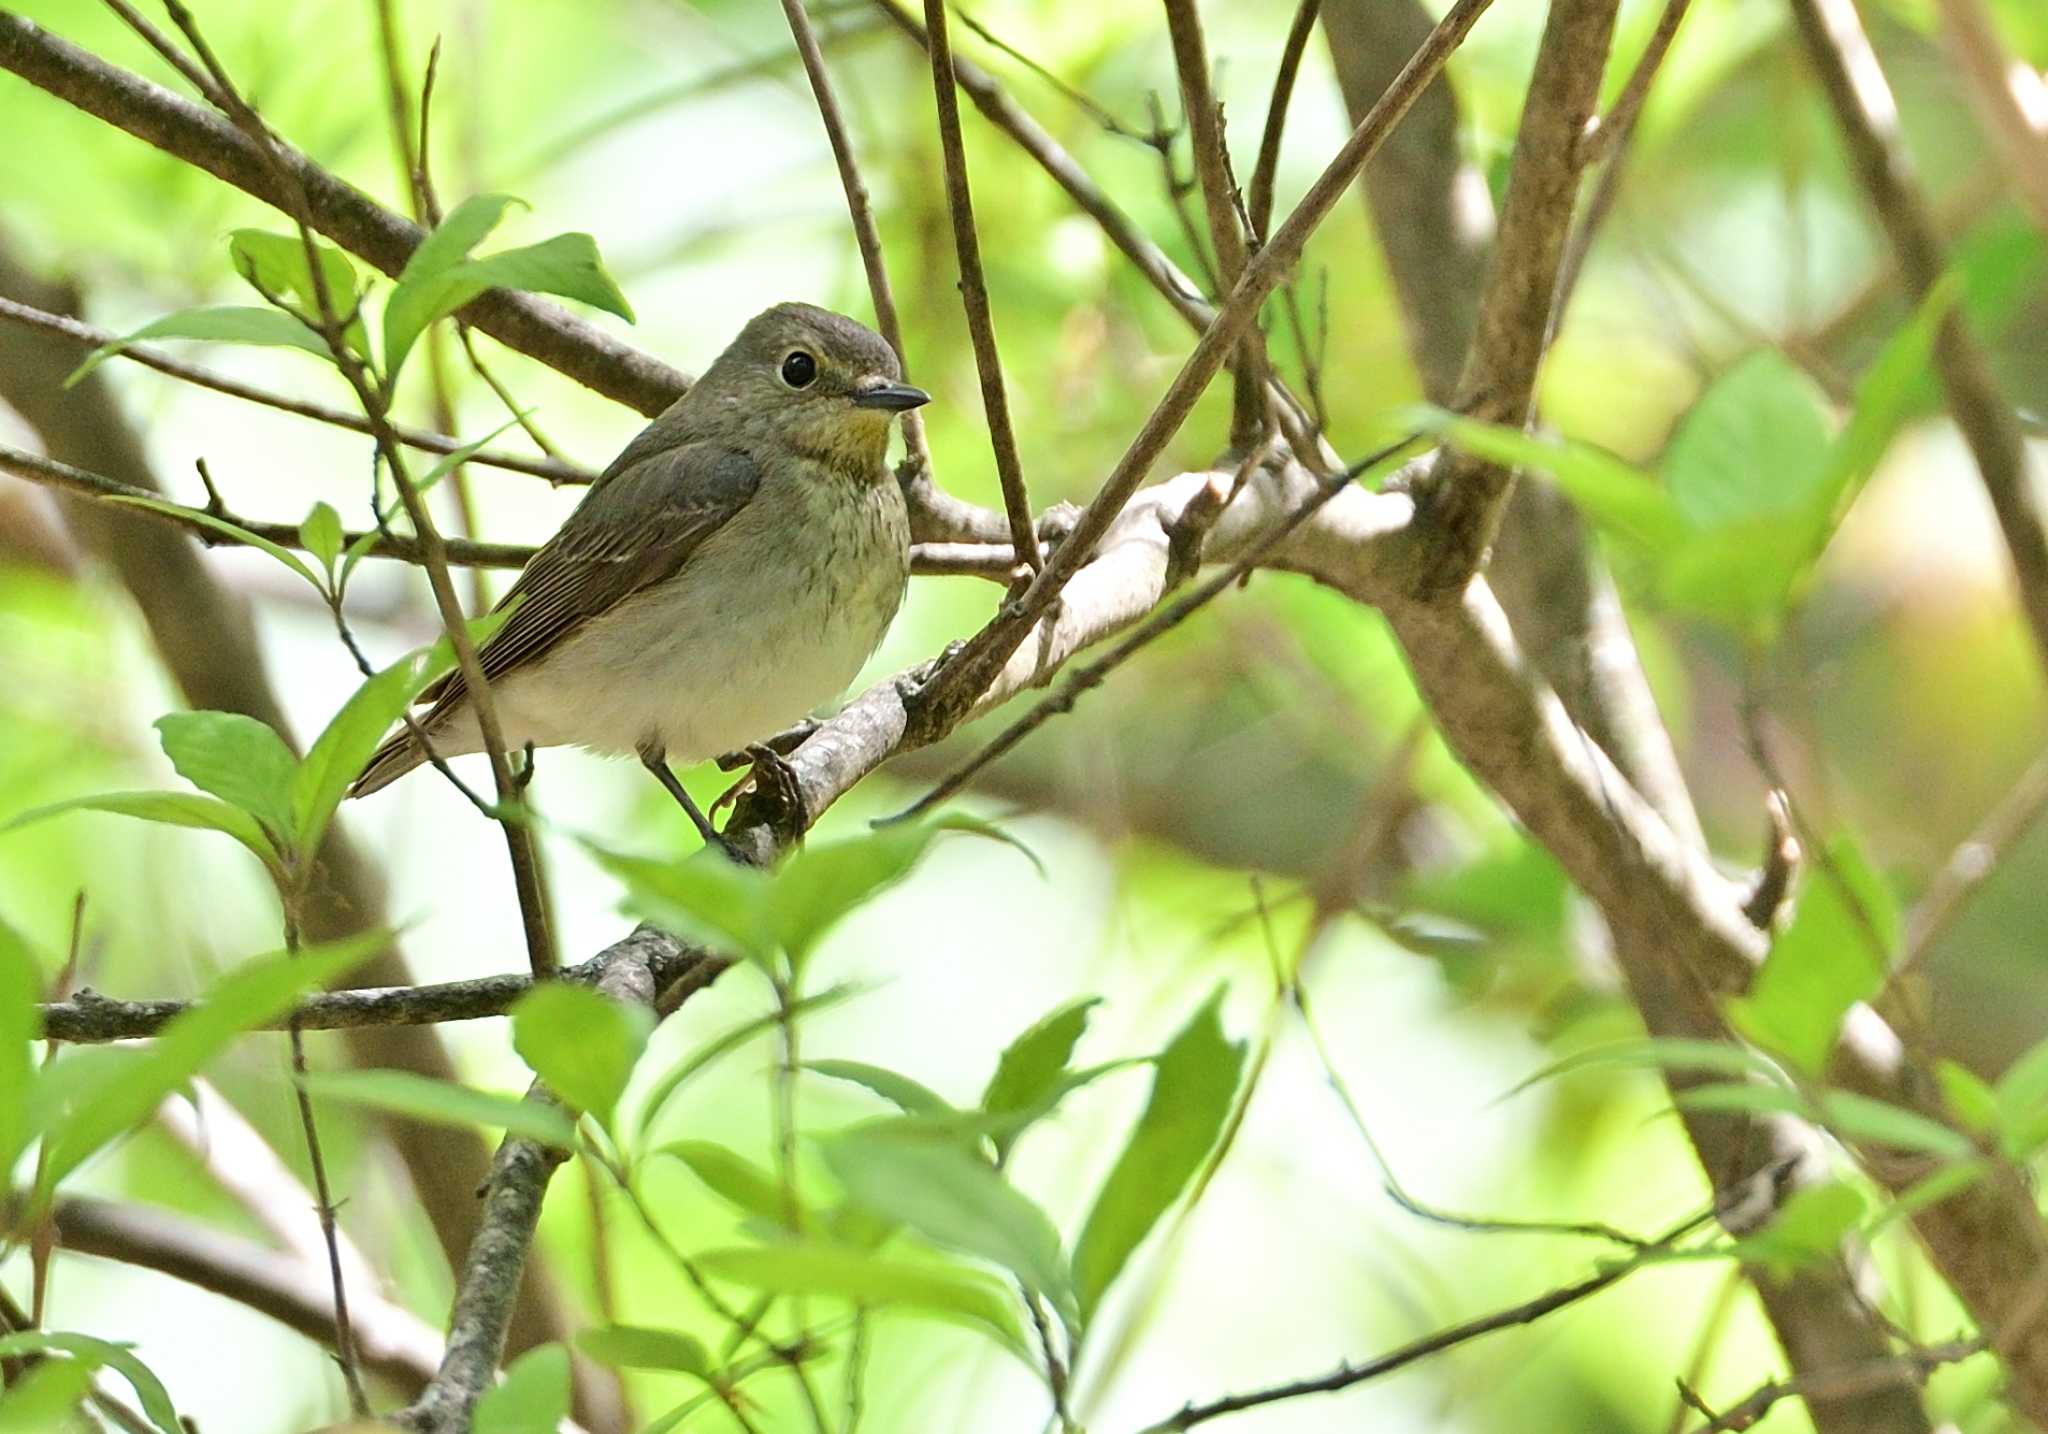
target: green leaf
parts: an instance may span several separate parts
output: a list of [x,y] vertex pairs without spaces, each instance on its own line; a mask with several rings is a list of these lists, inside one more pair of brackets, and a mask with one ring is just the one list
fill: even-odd
[[1442,437],[1448,444],[1474,457],[1503,466],[1533,469],[1549,474],[1595,524],[1656,557],[1673,551],[1685,535],[1685,522],[1672,496],[1649,475],[1595,446],[1575,441],[1540,438],[1506,426],[1484,423],[1439,409],[1425,408],[1414,411],[1415,425]]
[[[229,232],[230,260],[240,275],[263,295],[296,299],[302,312],[316,317],[321,313],[320,300],[305,255],[305,246],[299,236],[246,228]],[[342,335],[344,343],[362,359],[370,359],[368,337],[359,312],[360,289],[357,273],[346,255],[337,247],[314,239],[313,243],[332,314],[347,321]]]
[[266,724],[243,714],[215,710],[169,713],[156,720],[161,746],[178,773],[198,788],[224,800],[257,818],[276,837],[287,840],[292,830],[291,791],[299,762],[276,731]]
[[43,998],[40,966],[28,943],[9,924],[0,920],[0,1176],[10,1172],[32,1136],[28,1103],[36,1075],[30,1044],[40,1035],[37,1003]]
[[574,1337],[577,1348],[596,1361],[613,1368],[681,1372],[709,1382],[716,1374],[707,1351],[698,1339],[678,1331],[625,1325],[608,1325],[583,1330]]
[[[1100,998],[1086,997],[1070,1001],[1046,1015],[1012,1041],[1002,1054],[980,1101],[981,1110],[994,1116],[1034,1110],[1055,1090]],[[995,1141],[999,1159],[1006,1158],[1022,1128],[998,1136]]]
[[[783,1019],[779,1013],[772,1011],[747,1021],[698,1047],[651,1084],[641,1108],[638,1130],[643,1139],[653,1126],[667,1102],[684,1083],[716,1061],[753,1038],[775,1028]],[[791,1014],[796,1015],[834,1005],[855,993],[855,987],[840,985],[814,994],[801,997],[791,1004]]]
[[479,1398],[470,1427],[471,1434],[555,1434],[561,1422],[568,1417],[571,1391],[569,1352],[557,1343],[530,1350],[506,1366],[503,1379]]
[[557,982],[537,985],[512,1006],[513,1042],[516,1051],[559,1098],[607,1125],[653,1027],[652,1014],[643,1008],[615,1001],[591,989]]
[[1822,1113],[1829,1128],[1840,1138],[1865,1144],[1884,1145],[1931,1154],[1951,1159],[1965,1159],[1977,1153],[1967,1136],[1917,1112],[1849,1091],[1831,1091],[1821,1097]]
[[525,202],[507,194],[485,194],[468,198],[427,235],[409,257],[385,306],[383,318],[384,348],[387,374],[395,377],[415,341],[436,316],[432,311],[439,280],[448,270],[463,262],[478,243],[495,228],[509,208]]
[[76,1333],[28,1331],[0,1338],[0,1358],[10,1358],[26,1354],[59,1351],[72,1356],[89,1371],[103,1366],[117,1371],[132,1386],[144,1415],[163,1434],[184,1434],[184,1428],[165,1387],[155,1374],[124,1345]]
[[[453,647],[445,635],[431,647],[407,654],[362,683],[313,743],[294,777],[291,800],[293,836],[300,851],[316,851],[334,811],[389,729],[428,684],[456,665]],[[511,614],[509,605],[468,624],[472,642],[480,645]]]
[[992,1261],[1010,1271],[1028,1288],[1050,1300],[1070,1330],[1078,1327],[1078,1312],[1070,1274],[1061,1251],[1058,1233],[1044,1212],[982,1160],[953,1143],[920,1140],[857,1127],[824,1144],[826,1163],[854,1202],[905,1225],[936,1244]]
[[772,1293],[829,1296],[866,1306],[900,1306],[975,1326],[992,1335],[1029,1367],[1036,1367],[1024,1336],[1016,1303],[1008,1291],[990,1275],[954,1266],[892,1259],[837,1245],[792,1243],[766,1247],[742,1247],[710,1251],[697,1257],[698,1266],[711,1276]]
[[1596,1046],[1570,1055],[1543,1067],[1511,1088],[1501,1099],[1512,1097],[1538,1084],[1579,1071],[1620,1067],[1708,1073],[1734,1077],[1757,1076],[1782,1083],[1774,1066],[1764,1057],[1733,1043],[1685,1038],[1636,1038]]
[[43,1108],[39,1122],[44,1140],[39,1193],[46,1194],[90,1155],[146,1118],[166,1094],[187,1083],[238,1036],[284,1014],[304,993],[323,986],[389,944],[390,934],[381,929],[293,954],[278,952],[242,963],[210,987],[199,1002],[170,1021],[145,1050],[65,1051],[43,1079],[84,1057],[88,1079],[59,1081],[67,1096],[62,1109]]
[[18,1382],[0,1393],[0,1434],[46,1434],[71,1427],[65,1421],[80,1407],[92,1386],[96,1365],[80,1359],[47,1360],[28,1370]]
[[320,559],[323,567],[331,579],[336,561],[342,551],[344,532],[339,514],[330,504],[320,501],[315,504],[301,524],[299,530],[300,540],[310,554]]
[[51,817],[75,811],[101,811],[169,825],[220,832],[235,839],[253,853],[271,872],[282,875],[283,867],[281,856],[255,819],[240,809],[210,796],[174,791],[135,791],[80,797],[32,809],[0,824],[0,835]]
[[770,906],[771,876],[756,868],[732,862],[714,847],[707,847],[681,861],[666,861],[619,852],[585,841],[596,862],[627,886],[626,911],[676,934],[699,941],[721,953],[747,959],[768,969],[779,946]]
[[1162,1052],[1156,1068],[1150,1097],[1123,1151],[1099,1193],[1075,1249],[1073,1265],[1082,1321],[1091,1319],[1102,1298],[1137,1247],[1191,1179],[1224,1129],[1245,1059],[1245,1044],[1226,1040],[1219,1017],[1223,991],[1219,988]]
[[806,846],[785,863],[775,876],[772,908],[778,940],[799,969],[822,937],[851,911],[906,877],[944,827],[937,822],[917,825],[880,827],[846,840]]
[[1735,523],[1693,536],[1666,560],[1655,576],[1658,598],[1669,607],[1713,620],[1755,644],[1764,646],[1776,639],[1792,598],[1793,585],[1811,545],[1803,524],[1794,519],[1768,518]]
[[1828,1181],[1799,1189],[1793,1193],[1763,1229],[1734,1243],[1733,1252],[1747,1262],[1760,1264],[1781,1277],[1801,1267],[1834,1258],[1844,1237],[1862,1220],[1868,1205],[1862,1193],[1839,1181]]
[[653,1153],[669,1155],[681,1160],[709,1189],[744,1213],[772,1222],[780,1222],[786,1213],[779,1182],[763,1168],[715,1142],[682,1139],[662,1146]]
[[322,336],[295,318],[271,307],[213,306],[183,310],[155,320],[94,350],[63,382],[66,389],[78,383],[106,359],[144,340],[166,338],[189,339],[239,343],[260,346],[297,348],[326,359],[332,359]]
[[1675,1094],[1674,1103],[1681,1108],[1713,1112],[1735,1112],[1805,1116],[1811,1112],[1800,1093],[1784,1086],[1754,1082],[1700,1084]]
[[140,495],[118,494],[105,500],[159,512],[205,527],[237,542],[263,551],[299,575],[318,591],[324,591],[321,580],[296,553],[239,525],[206,512],[162,499]]
[[2016,1156],[2021,1152],[2031,1153],[2048,1140],[2048,1040],[2042,1040],[2026,1050],[2009,1065],[1997,1082],[1994,1091],[1998,1125],[2006,1150]]
[[1805,374],[1779,353],[1767,349],[1754,352],[1723,373],[1703,392],[1679,426],[1660,464],[1665,485],[1688,527],[1703,532],[1763,517],[1782,518],[1806,509],[1821,479],[1829,445],[1825,397]]
[[594,238],[585,232],[561,233],[541,242],[466,261],[448,272],[479,289],[496,288],[549,294],[583,302],[632,323],[637,320],[628,300],[605,269]]
[[955,1108],[940,1096],[912,1078],[884,1068],[856,1061],[838,1060],[821,1060],[806,1063],[805,1068],[822,1075],[860,1085],[908,1113],[951,1114]]
[[1896,899],[1883,879],[1870,867],[1853,839],[1843,836],[1830,843],[1828,863],[1817,863],[1791,925],[1777,938],[1749,993],[1727,1003],[1734,1027],[1757,1044],[1782,1055],[1808,1075],[1819,1075],[1833,1049],[1843,1020],[1851,1007],[1876,993],[1898,942],[1899,917]]
[[1966,1128],[1981,1133],[1988,1133],[1998,1128],[2002,1120],[1997,1093],[1972,1071],[1951,1060],[1941,1058],[1935,1062],[1934,1073],[1948,1109]]
[[574,1129],[570,1118],[549,1105],[504,1094],[490,1093],[396,1069],[308,1073],[302,1082],[308,1091],[321,1097],[403,1115],[441,1125],[467,1129],[490,1127],[565,1150],[574,1148]]

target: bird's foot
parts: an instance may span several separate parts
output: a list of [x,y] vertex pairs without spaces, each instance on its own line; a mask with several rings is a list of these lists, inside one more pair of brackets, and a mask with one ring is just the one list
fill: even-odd
[[715,759],[716,764],[722,771],[733,771],[755,764],[754,753],[764,746],[779,757],[788,757],[825,724],[816,719],[806,718],[788,728],[742,750],[723,754]]

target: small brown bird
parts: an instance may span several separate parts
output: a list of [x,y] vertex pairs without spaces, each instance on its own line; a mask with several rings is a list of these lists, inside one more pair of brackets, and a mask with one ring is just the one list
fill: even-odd
[[[604,753],[635,753],[684,809],[708,842],[717,835],[667,765],[671,756],[690,763],[733,750],[787,727],[844,690],[884,636],[906,589],[910,535],[904,499],[885,462],[891,418],[930,400],[926,392],[903,383],[897,357],[881,337],[849,318],[808,305],[787,302],[756,316],[691,389],[627,444],[553,538],[535,554],[500,604],[523,601],[478,652],[509,748],[573,744]],[[442,757],[480,751],[484,742],[460,671],[428,688],[419,727]],[[388,738],[350,792],[356,797],[377,791],[428,759],[409,728]]]

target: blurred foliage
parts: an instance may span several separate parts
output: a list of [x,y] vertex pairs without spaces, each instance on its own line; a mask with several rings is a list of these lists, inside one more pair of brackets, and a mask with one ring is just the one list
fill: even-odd
[[[618,934],[617,905],[716,936],[748,962],[657,1026],[568,987],[533,993],[510,1021],[448,1028],[463,1086],[319,1070],[311,1079],[348,1229],[429,1324],[444,1317],[450,1277],[365,1113],[388,1109],[576,1144],[600,1192],[588,1203],[558,1177],[539,1243],[577,1305],[578,1351],[616,1369],[653,1428],[808,1424],[796,1366],[871,1431],[1042,1426],[1044,1346],[1082,1342],[1071,1398],[1089,1429],[1128,1430],[1209,1395],[1321,1370],[1582,1275],[1601,1250],[1574,1239],[1446,1228],[1382,1197],[1389,1185],[1466,1212],[1662,1229],[1701,1206],[1705,1186],[1654,1073],[1711,1061],[1696,1106],[1782,1112],[1932,1160],[1930,1196],[2040,1155],[2048,1090],[2041,920],[2048,832],[2023,841],[1920,960],[1948,1123],[1854,1099],[1821,1080],[1845,1011],[1878,989],[1914,900],[2048,736],[2048,692],[2011,600],[2003,550],[1925,361],[1933,314],[1906,301],[1778,0],[1698,0],[1662,73],[1544,375],[1536,437],[1449,430],[1555,474],[1599,530],[1717,852],[1732,870],[1756,865],[1765,744],[1823,851],[1736,1022],[1761,1051],[1730,1058],[1643,1040],[1581,899],[1442,747],[1379,617],[1297,579],[1260,573],[992,770],[972,803],[1042,861],[924,829],[865,830],[980,735],[909,757],[834,809],[807,851],[770,878],[679,858],[696,841],[634,771],[550,752],[536,785],[565,951],[580,958]],[[236,1035],[322,968],[263,962],[344,782],[435,658],[408,657],[437,627],[418,576],[339,552],[338,528],[375,526],[367,441],[179,387],[110,356],[96,373],[115,385],[171,495],[202,504],[191,460],[206,457],[234,511],[305,524],[313,561],[223,550],[210,566],[254,600],[266,659],[309,758],[226,714],[183,714],[130,601],[98,565],[36,565],[0,522],[0,1144],[32,1200],[62,1189],[152,1202],[244,1235],[261,1231],[187,1146],[138,1121],[201,1068],[290,1161],[303,1153],[278,1042]],[[411,0],[397,7],[411,86],[440,38],[430,154],[452,241],[398,284],[334,254],[336,285],[369,295],[358,345],[411,421],[436,424],[422,368],[446,365],[457,432],[480,439],[509,409],[426,325],[487,279],[541,289],[685,368],[701,367],[754,310],[789,297],[870,313],[836,178],[776,6]],[[1793,1265],[1853,1232],[1873,1248],[1903,1328],[1945,1340],[1962,1319],[1874,1187],[1845,1160],[1741,1248],[1711,1240],[1566,1314],[1333,1400],[1286,1403],[1229,1428],[1658,1431],[1671,1426],[1671,1376],[1730,1403],[1780,1368],[1751,1291],[1726,1282],[1728,1254]],[[209,367],[333,404],[349,392],[244,282],[305,297],[304,259],[265,207],[9,78],[0,78],[0,244],[79,287],[90,319],[118,333],[230,304],[264,318],[177,320],[191,339],[281,339],[282,349],[169,341]],[[1187,352],[1187,330],[1044,175],[970,111],[965,136],[1011,398],[1035,502],[1090,495]],[[268,1325],[232,1324],[239,1392],[222,1392],[220,1303],[157,1277],[58,1259],[46,1358],[0,1405],[0,1428],[72,1406],[95,1371],[114,1370],[154,1425],[267,1434],[340,1418],[340,1384],[318,1351]],[[814,6],[875,200],[943,484],[984,504],[998,499],[954,277],[925,58],[864,3]],[[1938,39],[1931,0],[1864,4],[1952,250],[1951,300],[2036,428],[2048,405],[2048,240],[2006,190]],[[371,195],[404,210],[371,4],[207,5],[208,38],[281,133]],[[462,800],[426,776],[341,819],[381,857],[421,980],[516,967],[519,935],[494,842]],[[1368,215],[1346,203],[1312,242],[1297,287],[1340,452],[1394,433],[1421,396]],[[1136,132],[1178,93],[1153,5],[992,0],[968,12]],[[957,38],[1186,272],[1203,271],[1153,151],[964,28]],[[151,1046],[24,1061],[23,992],[56,987],[85,893],[75,987],[221,999]],[[1500,4],[1450,64],[1464,155],[1499,196],[1543,7]],[[1203,9],[1239,170],[1255,148],[1282,28],[1272,5],[1218,0]],[[598,467],[638,421],[484,339],[490,370],[570,455]],[[869,676],[927,656],[993,609],[989,584],[924,580]],[[1321,43],[1311,46],[1279,171],[1283,211],[1345,132]],[[466,469],[482,537],[536,540],[575,499],[520,476]],[[478,1414],[479,1431],[552,1427],[570,1375],[561,1349],[525,1353]],[[161,85],[184,83],[101,4],[38,0],[29,17]],[[2009,1429],[1992,1360],[1937,1372],[1929,1410],[1973,1434]],[[228,829],[257,859],[202,834],[84,814],[13,831],[27,815],[124,791],[127,811]],[[1160,461],[1161,474],[1211,461],[1228,422],[1218,385]],[[1996,0],[2011,51],[2048,66],[2048,14],[2034,0]],[[1606,89],[1616,92],[1661,6],[1628,0]],[[809,1325],[822,1346],[784,1361],[731,1317],[755,1311],[780,1340]],[[387,675],[367,683],[332,631],[338,605]],[[572,1111],[510,1099],[538,1071]],[[1272,347],[1292,380],[1304,355],[1277,319]],[[12,1247],[0,1283],[25,1291],[30,1259]]]

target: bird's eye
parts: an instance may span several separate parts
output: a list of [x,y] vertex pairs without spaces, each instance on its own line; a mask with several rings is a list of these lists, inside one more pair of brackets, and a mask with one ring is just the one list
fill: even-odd
[[782,362],[780,373],[783,382],[793,389],[800,389],[808,386],[817,378],[817,365],[812,355],[802,350],[796,350],[788,354]]

